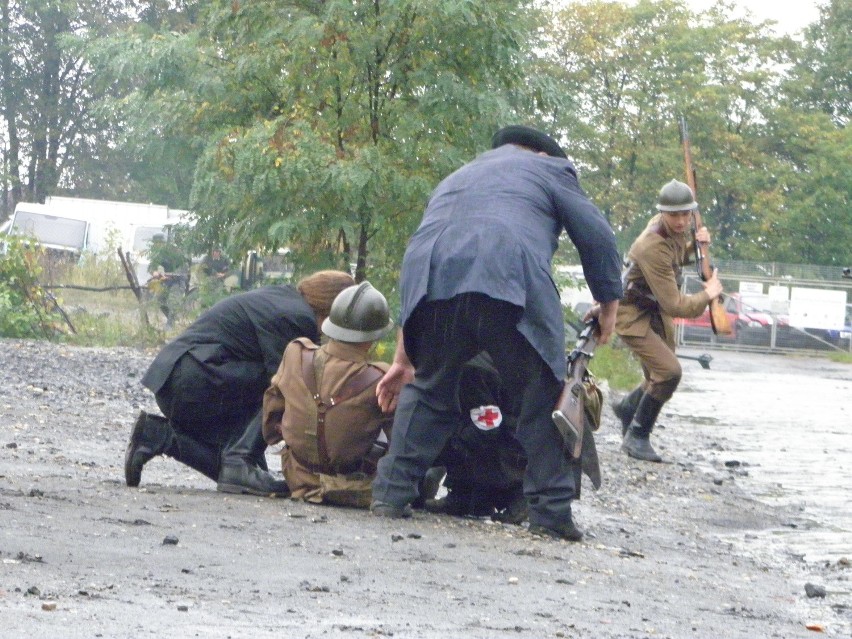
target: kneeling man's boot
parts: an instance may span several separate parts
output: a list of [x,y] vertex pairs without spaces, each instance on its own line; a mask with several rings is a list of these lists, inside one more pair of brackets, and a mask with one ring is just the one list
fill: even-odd
[[650,444],[650,435],[663,404],[662,402],[645,393],[640,401],[633,419],[624,437],[621,448],[629,456],[636,459],[652,462],[662,462],[661,458]]
[[267,445],[263,437],[262,428],[262,411],[259,411],[251,421],[240,438],[228,446],[223,453],[217,481],[217,491],[236,494],[247,494],[263,496],[287,497],[291,494],[285,481],[276,479],[268,472],[264,456]]
[[290,496],[290,490],[285,481],[276,479],[267,471],[262,470],[259,466],[244,462],[225,462],[221,467],[217,484],[217,491],[236,494],[245,494],[285,498]]
[[553,526],[546,526],[538,524],[530,524],[529,528],[529,532],[534,535],[542,537],[549,537],[562,540],[574,542],[580,542],[583,538],[583,533],[575,525],[571,519],[567,521]]
[[638,405],[644,393],[643,386],[641,385],[627,395],[623,396],[621,400],[612,404],[613,411],[621,422],[622,426],[622,436],[624,437],[634,417]]
[[131,487],[136,487],[140,485],[142,468],[149,461],[156,456],[166,453],[174,442],[175,434],[167,419],[163,417],[149,414],[141,410],[132,430],[130,440],[126,448],[124,468],[126,486]]

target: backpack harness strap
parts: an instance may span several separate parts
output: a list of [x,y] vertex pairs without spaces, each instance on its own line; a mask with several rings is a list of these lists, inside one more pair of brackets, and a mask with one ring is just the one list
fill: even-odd
[[334,474],[346,474],[357,471],[361,465],[360,461],[354,468],[336,468],[332,467],[329,455],[325,433],[325,422],[328,411],[349,399],[358,395],[384,375],[382,370],[372,365],[366,366],[344,384],[337,395],[324,400],[319,393],[317,379],[317,364],[315,356],[316,349],[303,348],[302,353],[302,373],[306,386],[317,406],[317,441],[320,464],[306,463],[297,457],[297,461],[313,473]]

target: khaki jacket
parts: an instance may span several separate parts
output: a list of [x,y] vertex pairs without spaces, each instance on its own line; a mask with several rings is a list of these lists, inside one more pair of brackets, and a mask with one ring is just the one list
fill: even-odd
[[[364,353],[350,345],[333,339],[321,348],[303,338],[291,342],[286,349],[280,366],[264,396],[263,431],[267,443],[273,444],[284,440],[286,445],[282,455],[282,468],[293,497],[307,499],[321,487],[321,476],[355,474],[382,431],[389,436],[393,416],[381,413],[375,394],[378,378],[354,396],[337,404],[326,412],[324,430],[328,464],[323,469],[318,436],[318,407],[304,380],[302,352],[306,349],[314,350],[314,371],[320,396],[326,403],[339,396],[349,380],[369,365],[375,367],[382,373],[387,372],[388,364],[368,361]],[[324,501],[319,494],[313,501]]]
[[650,330],[652,315],[657,314],[663,320],[667,341],[674,343],[674,329],[672,317],[697,317],[701,315],[709,303],[709,296],[703,291],[690,295],[681,294],[678,283],[681,267],[687,263],[692,245],[691,240],[687,235],[673,236],[669,234],[661,218],[661,214],[657,214],[649,222],[646,228],[634,242],[627,255],[632,265],[624,275],[625,297],[619,306],[616,321],[616,332],[620,335],[643,337]]

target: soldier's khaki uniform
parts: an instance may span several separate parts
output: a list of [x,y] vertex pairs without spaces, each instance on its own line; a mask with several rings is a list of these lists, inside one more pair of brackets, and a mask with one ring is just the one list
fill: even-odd
[[709,303],[709,296],[703,291],[690,295],[681,294],[679,285],[682,266],[687,263],[692,249],[691,238],[686,234],[672,237],[661,218],[662,214],[656,214],[628,251],[629,265],[624,277],[625,296],[618,308],[615,331],[641,361],[645,378],[645,392],[663,403],[671,398],[681,379],[681,367],[675,355],[675,346],[673,317],[693,318],[701,315]]
[[[288,345],[279,368],[264,396],[263,431],[267,443],[274,444],[284,440],[285,446],[282,452],[282,470],[293,497],[317,503],[323,502],[362,507],[369,506],[371,482],[375,472],[374,461],[367,459],[381,432],[389,437],[392,415],[383,415],[376,398],[376,385],[389,366],[381,362],[370,362],[362,351],[344,342],[332,340],[320,348],[308,339],[298,339]],[[324,423],[318,427],[321,409],[306,384],[303,372],[303,353],[306,349],[315,351],[312,369],[320,399],[325,405]],[[377,370],[371,381],[354,395],[338,403],[337,399],[346,388],[348,383],[368,366]]]

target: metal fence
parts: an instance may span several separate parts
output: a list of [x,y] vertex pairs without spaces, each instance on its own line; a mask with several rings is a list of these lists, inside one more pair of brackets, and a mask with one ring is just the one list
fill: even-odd
[[[713,335],[708,312],[698,318],[677,320],[677,342],[686,346],[698,345],[714,348],[768,352],[777,351],[833,351],[852,352],[852,281],[841,267],[733,261],[719,261],[717,265],[725,290],[724,306],[732,327],[732,334],[728,336]],[[692,293],[702,289],[697,274],[686,272],[683,285],[684,292]]]

